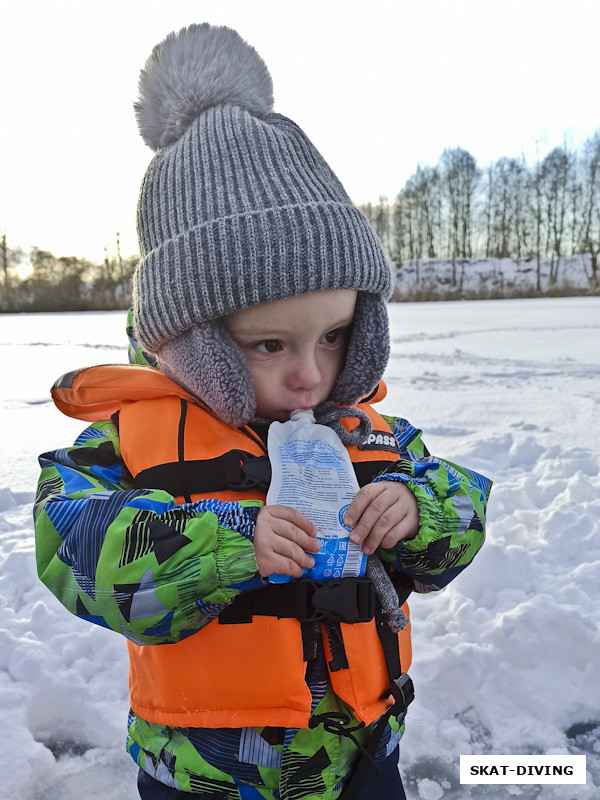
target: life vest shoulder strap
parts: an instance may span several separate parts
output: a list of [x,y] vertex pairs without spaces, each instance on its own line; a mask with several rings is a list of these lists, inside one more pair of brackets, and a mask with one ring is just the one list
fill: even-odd
[[258,456],[238,449],[233,449],[213,458],[184,461],[176,461],[157,465],[144,469],[137,474],[133,482],[135,488],[146,488],[150,486],[157,486],[175,496],[181,495],[185,497],[195,494],[201,485],[203,493],[221,492],[226,490],[243,492],[255,489],[266,494],[271,478],[271,467],[267,455]]

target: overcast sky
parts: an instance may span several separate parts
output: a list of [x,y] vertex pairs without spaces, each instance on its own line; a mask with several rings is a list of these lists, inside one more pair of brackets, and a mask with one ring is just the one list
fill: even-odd
[[115,232],[120,231],[123,254],[136,253],[135,210],[140,181],[152,155],[137,133],[133,109],[139,71],[154,45],[170,31],[197,21],[232,26],[257,49],[272,73],[276,109],[300,125],[336,171],[355,203],[395,196],[419,164],[436,164],[444,148],[461,146],[471,153],[482,168],[504,155],[518,158],[523,153],[530,163],[567,139],[576,149],[600,126],[598,91],[600,72],[600,4],[595,0],[374,0],[365,3],[352,0],[160,0],[0,0],[0,235],[5,232],[10,246],[37,246],[60,255],[78,255],[100,260],[105,244],[114,250]]

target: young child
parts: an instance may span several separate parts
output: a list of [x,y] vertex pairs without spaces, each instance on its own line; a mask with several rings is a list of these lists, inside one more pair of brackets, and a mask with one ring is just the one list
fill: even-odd
[[[409,696],[410,629],[399,608],[410,592],[440,590],[469,564],[481,545],[489,481],[478,474],[429,456],[418,431],[405,420],[381,416],[371,406],[386,394],[381,380],[390,351],[386,305],[390,290],[390,267],[365,218],[354,208],[339,181],[302,131],[291,120],[272,112],[271,78],[259,55],[233,31],[204,24],[173,33],[155,48],[141,75],[137,116],[143,139],[157,152],[142,183],[137,215],[141,260],[134,277],[134,305],[129,322],[131,364],[95,367],[65,375],[52,390],[60,411],[92,423],[71,447],[44,454],[35,511],[39,577],[73,614],[126,636],[130,655],[130,712],[127,748],[140,768],[138,785],[141,798],[228,798],[281,800],[405,797],[398,769],[398,748]],[[300,578],[318,550],[314,526],[296,509],[263,505],[271,474],[265,446],[270,422],[287,420],[294,409],[310,409],[342,435],[361,487],[343,519],[369,559],[368,577],[320,583]],[[297,579],[282,585],[268,584],[276,572]]]

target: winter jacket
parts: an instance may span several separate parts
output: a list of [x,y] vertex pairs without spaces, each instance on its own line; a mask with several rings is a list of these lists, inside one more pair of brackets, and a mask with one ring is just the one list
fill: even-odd
[[[235,502],[206,498],[181,503],[165,490],[137,488],[121,454],[117,417],[92,423],[71,447],[40,456],[42,470],[35,507],[37,561],[40,578],[72,613],[123,634],[130,642],[164,646],[187,639],[213,621],[240,594],[265,584],[257,571],[252,542],[259,500]],[[368,741],[372,727],[359,724],[350,706],[336,695],[329,680],[324,648],[318,644],[306,667],[306,684],[311,696],[311,717],[308,727],[196,728],[163,725],[130,713],[128,750],[140,766],[169,786],[231,798],[337,798],[356,758],[358,747]],[[378,553],[387,566],[407,575],[418,592],[440,589],[468,565],[483,542],[483,523],[490,482],[478,474],[429,456],[419,432],[404,420],[387,418],[397,443],[400,457],[383,479],[402,480],[415,494],[421,515],[418,537]],[[403,730],[403,718],[391,719],[375,758],[381,759],[395,748]],[[247,675],[248,682],[261,681],[261,675]]]

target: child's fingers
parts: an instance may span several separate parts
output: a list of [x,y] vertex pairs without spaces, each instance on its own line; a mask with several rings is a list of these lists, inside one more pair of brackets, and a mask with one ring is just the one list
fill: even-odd
[[344,523],[353,528],[349,539],[357,544],[365,541],[367,537],[378,522],[382,532],[382,537],[393,525],[398,520],[393,518],[391,510],[396,501],[397,497],[386,491],[386,485],[381,483],[366,485],[360,489],[344,516]]
[[415,520],[411,515],[407,513],[404,518],[389,530],[377,545],[387,549],[391,548],[400,541],[414,538],[418,532],[419,523],[418,514]]
[[262,508],[258,516],[254,537],[255,554],[260,574],[264,577],[273,574],[283,574],[300,578],[303,569],[309,569],[315,564],[310,552],[318,552],[320,545],[313,525],[299,512],[284,506],[268,506]]
[[280,556],[278,559],[274,559],[271,569],[262,577],[266,577],[269,575],[287,575],[296,578],[300,578],[303,573],[303,568],[291,559],[287,559]]
[[345,522],[354,521],[354,526],[350,536],[351,541],[361,545],[364,553],[371,554],[380,546],[389,548],[395,545],[400,539],[412,538],[418,533],[419,519],[418,508],[413,494],[406,486],[393,482],[381,482],[363,487],[356,496],[344,518]]
[[310,569],[314,564],[314,558],[300,546],[294,542],[283,537],[277,537],[273,542],[272,547],[274,555],[280,560],[282,559],[286,561],[292,562],[300,567],[300,569]]
[[296,562],[293,558],[271,552],[263,554],[257,551],[256,556],[257,563],[261,576],[266,577],[275,574],[287,575],[298,578],[302,575],[304,567]]
[[354,527],[371,501],[374,490],[377,490],[378,484],[369,484],[361,488],[355,496],[345,513],[343,520],[346,525],[350,527]]
[[273,574],[283,574],[295,577],[300,577],[304,569],[310,569],[314,564],[314,559],[300,547],[287,539],[275,535],[266,542],[263,541],[255,547],[256,558],[260,574],[264,577]]
[[282,538],[291,540],[297,544],[302,548],[311,552],[318,552],[320,548],[320,543],[316,538],[316,529],[313,523],[308,520],[302,513],[290,507],[281,505],[265,507],[270,513],[273,518],[273,530]]
[[362,549],[367,554],[371,554],[380,546],[388,549],[397,544],[400,540],[413,538],[418,530],[418,520],[416,524],[411,515],[407,511],[398,521],[393,523],[387,530],[382,525],[376,524],[364,541]]

